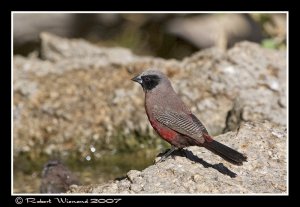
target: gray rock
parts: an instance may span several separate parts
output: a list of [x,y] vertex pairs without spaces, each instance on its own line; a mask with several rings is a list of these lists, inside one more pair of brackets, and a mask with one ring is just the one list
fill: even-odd
[[[163,162],[152,165],[141,171],[132,170],[127,173],[127,178],[117,181],[112,181],[106,184],[93,187],[79,187],[68,192],[71,193],[117,193],[140,194],[157,193],[162,194],[166,193],[171,194],[183,193],[204,194],[260,194],[264,193],[287,194],[287,145],[286,128],[269,122],[249,122],[241,125],[239,130],[217,136],[215,139],[223,143],[244,153],[248,156],[248,161],[241,166],[236,166],[229,163],[205,149],[200,147],[187,147],[185,156],[177,154]],[[236,178],[229,177],[233,173],[237,174]]]
[[74,19],[75,15],[73,14],[55,13],[57,14],[37,13],[33,14],[25,13],[13,13],[14,43],[16,46],[30,42],[38,42],[39,37],[39,33],[43,31],[47,31],[59,35],[66,36],[70,36],[73,32],[72,28],[74,25]]
[[121,14],[117,13],[97,13],[92,14],[76,13],[13,13],[13,30],[14,38],[13,36],[14,46],[16,47],[35,42],[35,43],[39,41],[39,34],[42,32],[49,32],[58,35],[66,37],[79,36],[87,36],[94,32],[99,35],[106,32],[105,29],[99,29],[100,26],[108,28],[117,25],[121,20]]

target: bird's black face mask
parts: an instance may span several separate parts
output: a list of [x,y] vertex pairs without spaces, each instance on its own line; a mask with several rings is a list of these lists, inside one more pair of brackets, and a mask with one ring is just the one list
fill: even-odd
[[159,83],[160,81],[160,77],[156,75],[146,75],[142,76],[137,76],[132,79],[132,80],[141,84],[144,90],[149,91],[156,87]]

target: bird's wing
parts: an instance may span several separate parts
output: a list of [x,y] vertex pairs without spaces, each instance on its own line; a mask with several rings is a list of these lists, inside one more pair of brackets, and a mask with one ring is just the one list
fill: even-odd
[[202,133],[204,133],[208,134],[207,131],[202,123],[192,114],[181,113],[175,112],[171,110],[163,110],[159,108],[155,108],[153,111],[155,117],[157,121],[169,128],[180,133],[190,137],[196,140],[202,144],[205,140]]

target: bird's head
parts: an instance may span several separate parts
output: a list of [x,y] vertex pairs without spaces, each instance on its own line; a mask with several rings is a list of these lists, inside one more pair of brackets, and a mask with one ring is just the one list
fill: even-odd
[[169,85],[170,83],[170,82],[166,76],[161,72],[157,70],[150,69],[145,71],[131,79],[132,80],[139,83],[143,88],[145,92],[150,91],[156,88],[165,84]]

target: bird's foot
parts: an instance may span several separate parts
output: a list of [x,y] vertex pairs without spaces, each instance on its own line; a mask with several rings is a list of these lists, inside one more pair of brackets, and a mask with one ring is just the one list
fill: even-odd
[[173,147],[169,150],[164,154],[163,154],[159,160],[155,162],[155,164],[158,163],[165,161],[176,149],[177,151],[177,148],[172,146]]

